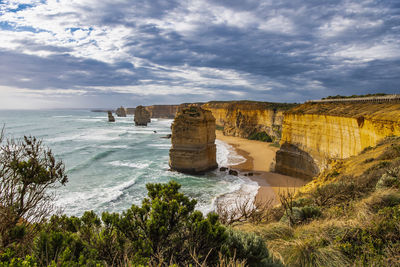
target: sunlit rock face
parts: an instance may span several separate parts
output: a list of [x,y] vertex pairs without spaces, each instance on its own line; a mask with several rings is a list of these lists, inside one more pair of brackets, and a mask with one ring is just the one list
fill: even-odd
[[279,141],[281,137],[282,124],[284,111],[285,111],[297,105],[293,104],[276,103],[249,101],[212,101],[201,106],[203,108],[211,111],[216,120],[217,125],[222,128],[224,135],[234,136],[246,138],[256,132],[264,132],[271,136],[273,140]]
[[122,106],[116,110],[116,115],[119,117],[126,117],[126,109]]
[[111,122],[115,122],[115,119],[113,115],[112,116],[112,111],[108,111],[107,114],[108,112],[108,121]]
[[149,110],[148,112],[145,107],[141,106],[137,106],[135,110],[134,121],[136,126],[147,126],[147,123],[151,122]]
[[210,111],[205,110],[198,106],[191,105],[191,106],[180,108],[177,113],[171,127],[172,131],[172,139],[171,137],[172,146],[170,150],[170,160],[169,164],[172,170],[187,173],[203,173],[210,170],[216,169],[218,166],[216,161],[215,128],[215,119]]
[[302,177],[312,177],[330,166],[331,160],[347,158],[351,156],[356,155],[366,148],[375,146],[379,141],[388,136],[395,135],[400,135],[400,102],[380,103],[358,103],[307,103],[285,112],[282,127],[281,149],[277,152],[276,161],[276,171],[284,174]]

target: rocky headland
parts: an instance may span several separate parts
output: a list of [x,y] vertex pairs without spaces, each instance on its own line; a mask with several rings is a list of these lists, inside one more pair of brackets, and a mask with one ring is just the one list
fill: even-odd
[[216,160],[215,129],[215,119],[210,111],[201,108],[197,106],[187,106],[179,109],[171,126],[172,132],[172,136],[171,140],[172,146],[170,150],[170,160],[169,164],[172,170],[187,173],[202,173],[214,169],[218,167]]

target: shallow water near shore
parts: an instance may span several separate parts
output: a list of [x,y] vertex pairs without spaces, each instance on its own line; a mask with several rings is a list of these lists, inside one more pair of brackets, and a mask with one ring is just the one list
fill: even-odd
[[[56,204],[63,209],[66,214],[80,216],[87,210],[93,210],[98,213],[105,211],[116,212],[124,211],[133,204],[140,204],[143,198],[147,195],[146,183],[165,183],[172,179],[176,181],[182,185],[182,192],[198,201],[197,208],[205,213],[214,210],[214,202],[217,197],[225,195],[229,192],[245,192],[245,196],[255,196],[258,185],[244,177],[238,177],[216,170],[205,175],[199,176],[188,175],[169,171],[168,161],[169,157],[170,139],[160,138],[171,133],[170,127],[172,120],[162,119],[155,119],[146,127],[135,127],[132,115],[125,118],[116,117],[116,123],[107,123],[107,113],[96,113],[85,110],[55,110],[50,111],[0,111],[0,125],[5,124],[6,137],[20,138],[24,135],[32,135],[42,139],[45,145],[52,149],[57,158],[65,163],[69,181],[66,185],[57,190],[57,199]],[[242,163],[245,159],[236,153],[233,147],[216,139],[217,149],[217,161],[220,166],[234,165]]]

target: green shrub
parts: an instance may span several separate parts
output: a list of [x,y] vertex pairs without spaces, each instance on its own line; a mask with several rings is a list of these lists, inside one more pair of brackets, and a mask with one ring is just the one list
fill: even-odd
[[280,222],[285,223],[289,223],[289,216],[293,217],[292,218],[292,222],[296,225],[297,224],[305,223],[311,219],[313,219],[321,216],[321,212],[319,208],[314,206],[306,206],[304,207],[294,207],[293,206],[291,216],[289,213],[289,215],[285,213],[281,219]]
[[314,200],[314,203],[318,206],[331,206],[343,202],[356,199],[360,194],[360,188],[353,182],[345,182],[341,181],[337,182],[321,185],[323,186],[318,186],[315,190],[311,192],[311,196]]
[[216,125],[216,130],[224,131],[222,130],[224,130],[224,126]]
[[376,185],[377,190],[378,189],[387,188],[400,188],[400,167],[395,168],[390,169],[385,173],[384,173],[378,181]]
[[265,142],[272,142],[273,140],[274,139],[265,132],[255,132],[251,134],[248,138],[250,140],[255,140]]
[[272,260],[270,259],[268,250],[262,238],[253,233],[248,233],[235,230],[231,229],[227,229],[227,238],[224,244],[222,249],[223,253],[232,257],[235,255],[237,259],[245,259],[249,266],[272,266]]

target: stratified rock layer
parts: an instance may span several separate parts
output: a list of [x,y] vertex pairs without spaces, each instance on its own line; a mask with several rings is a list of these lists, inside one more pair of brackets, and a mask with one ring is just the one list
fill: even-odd
[[112,111],[107,111],[108,115],[108,121],[111,122],[115,122],[115,119],[113,115],[112,116]]
[[170,160],[169,164],[171,169],[187,173],[202,173],[214,169],[218,167],[216,160],[215,129],[215,119],[210,111],[208,111],[196,106],[188,106],[180,109],[177,113],[171,127],[172,131],[172,139],[171,137],[172,146],[170,150]]
[[282,127],[283,116],[283,112],[295,106],[295,104],[276,103],[249,101],[231,101],[227,102],[219,101],[212,101],[201,106],[203,108],[211,111],[216,120],[216,124],[221,127],[223,127],[223,131],[224,135],[234,136],[246,138],[255,133],[260,132],[265,132],[275,140],[280,140]]
[[137,106],[135,110],[134,121],[136,126],[147,126],[147,122],[148,124],[151,120],[150,117],[150,113],[147,111],[145,107],[141,106]]
[[126,117],[126,111],[124,107],[122,106],[116,110],[116,115],[119,117]]
[[390,102],[392,103],[307,103],[292,109],[284,114],[281,147],[276,156],[276,171],[284,174],[302,177],[312,177],[316,175],[321,171],[327,168],[332,160],[345,158],[356,155],[366,148],[375,146],[380,140],[388,136],[395,135],[400,135],[400,103]]

